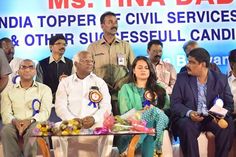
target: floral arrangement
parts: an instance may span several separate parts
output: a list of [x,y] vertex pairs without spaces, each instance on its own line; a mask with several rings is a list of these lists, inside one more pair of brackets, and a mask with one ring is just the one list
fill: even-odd
[[45,122],[38,123],[34,129],[33,130],[33,135],[40,136],[60,135],[78,135],[80,132],[81,127],[82,129],[82,121],[81,123],[80,119],[71,119],[73,120],[68,120],[62,121],[58,128],[57,126],[56,128],[55,123],[47,121]]
[[98,134],[96,135],[103,134],[108,134],[114,132],[128,131],[132,131],[150,133],[155,133],[155,129],[146,127],[146,121],[140,119],[140,115],[136,114],[135,116],[127,118],[124,118],[120,116],[114,116],[107,114],[104,118],[104,120],[103,127],[100,127],[92,129],[85,124],[83,123],[82,119],[76,118],[75,118],[71,120],[65,120],[61,122],[59,126],[56,126],[55,123],[47,121],[39,123],[36,126],[33,130],[33,135],[40,136],[62,135],[63,136],[73,135],[84,134]]

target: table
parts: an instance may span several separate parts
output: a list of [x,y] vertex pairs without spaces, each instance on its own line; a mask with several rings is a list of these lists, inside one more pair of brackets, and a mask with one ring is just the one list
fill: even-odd
[[127,156],[128,157],[134,157],[135,153],[136,146],[140,138],[140,135],[144,134],[148,134],[145,132],[134,132],[128,131],[126,132],[113,132],[106,134],[98,134],[100,135],[94,134],[84,134],[84,133],[76,135],[62,136],[53,135],[51,136],[32,136],[35,137],[36,137],[36,141],[38,145],[40,150],[41,150],[43,157],[50,157],[50,149],[47,143],[44,138],[45,137],[51,137],[53,136],[58,137],[71,137],[76,136],[74,137],[81,136],[101,136],[118,135],[133,135],[133,136],[130,143],[128,147]]

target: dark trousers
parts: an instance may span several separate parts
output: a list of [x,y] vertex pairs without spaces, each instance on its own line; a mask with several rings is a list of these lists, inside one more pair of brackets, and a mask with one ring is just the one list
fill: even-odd
[[202,122],[193,122],[189,117],[185,117],[180,119],[173,124],[173,130],[175,130],[180,139],[180,145],[182,149],[184,156],[185,157],[199,157],[199,152],[198,143],[197,139],[202,131],[211,131],[215,136],[215,151],[216,149],[215,156],[218,157],[227,157],[230,150],[233,142],[234,132],[234,127],[232,118],[225,118],[228,123],[228,127],[224,129],[220,128],[216,123],[212,122],[212,120],[205,120]]

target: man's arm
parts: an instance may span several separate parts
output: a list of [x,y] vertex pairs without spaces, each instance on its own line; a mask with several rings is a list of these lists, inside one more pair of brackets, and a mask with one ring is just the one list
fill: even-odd
[[127,67],[130,71],[130,69],[135,58],[135,55],[129,43],[128,44],[128,51],[129,49],[128,55],[129,53],[128,58],[128,65],[127,66],[129,67]]
[[1,96],[1,112],[2,120],[3,124],[7,124],[11,123],[13,119],[15,119],[12,109],[12,105],[11,100],[8,94],[10,92],[8,91],[4,92],[6,91],[4,91]]
[[39,113],[35,114],[32,118],[36,120],[37,121],[44,121],[48,120],[51,113],[52,103],[52,92],[50,88],[48,86],[44,85],[45,86],[39,86],[41,87],[37,90],[41,90],[40,92],[41,96],[41,100],[40,101],[41,105],[40,108]]
[[224,93],[223,98],[224,96],[223,100],[224,98],[223,102],[224,100],[224,108],[226,108],[231,114],[234,110],[234,103],[233,96],[230,89],[230,86],[229,86],[227,78],[225,80],[225,86],[223,90],[224,90],[223,93]]
[[1,76],[0,81],[0,93],[4,90],[8,82],[8,75],[3,75],[5,76]]
[[12,72],[7,59],[3,51],[0,48],[0,94],[3,91],[6,86],[8,82],[8,75]]
[[[192,108],[188,108],[186,104],[182,104],[185,102],[183,101],[187,99],[187,97],[194,97],[192,96],[191,96],[192,92],[186,92],[184,87],[188,85],[186,85],[182,84],[188,80],[183,79],[185,78],[178,76],[177,74],[177,79],[172,92],[171,99],[171,113],[177,116],[183,117],[187,115],[188,111],[192,110],[190,109]],[[194,99],[192,98],[188,98],[189,100],[189,103],[193,103],[195,102],[190,102],[191,100],[189,99]],[[186,93],[189,93],[189,95],[186,95]],[[192,105],[194,104],[190,104]]]
[[170,66],[170,79],[169,86],[171,90],[171,94],[172,93],[174,85],[175,85],[177,74],[175,69],[171,63]]
[[67,120],[71,119],[76,118],[75,116],[71,114],[71,113],[68,109],[67,107],[68,103],[68,102],[67,98],[68,100],[67,88],[69,88],[65,79],[62,79],[59,84],[57,89],[56,94],[55,109],[57,116],[63,120]]
[[36,77],[36,81],[42,83],[43,83],[43,71],[41,66],[39,62],[36,67],[37,74]]

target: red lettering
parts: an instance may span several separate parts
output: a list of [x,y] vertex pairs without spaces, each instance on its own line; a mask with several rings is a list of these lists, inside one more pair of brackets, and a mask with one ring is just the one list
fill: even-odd
[[193,1],[191,0],[177,0],[177,5],[187,5],[191,3]]
[[[68,0],[53,0],[49,0],[49,9],[55,9],[53,8],[60,9],[62,8],[63,1],[64,1],[64,8],[68,8],[68,6],[69,8],[68,3],[69,5]],[[55,8],[54,6],[55,4]]]
[[123,6],[122,7],[124,6],[124,1],[123,0],[119,0],[119,6]]
[[229,4],[233,2],[233,0],[218,0],[217,3],[220,4]]
[[85,0],[73,0],[73,3],[71,4],[73,8],[83,8],[85,5]]
[[106,8],[107,7],[111,7],[111,1],[110,0],[106,0],[105,3]]
[[201,4],[202,1],[208,1],[210,5],[211,4],[214,4],[214,1],[212,0],[197,0],[196,3],[197,4]]
[[161,6],[162,5],[166,5],[165,4],[164,0],[150,0],[147,2],[147,6],[152,6],[152,3],[155,2],[159,2]]
[[[136,1],[139,7],[140,6],[144,6],[144,1],[142,0],[136,0]],[[132,0],[127,0],[127,6],[132,6]]]
[[[216,0],[218,1],[214,3],[214,0],[196,0],[196,3],[194,4],[199,5],[204,1],[209,3],[207,4],[212,4],[210,5],[215,4],[228,4],[233,2],[233,0]],[[177,0],[177,5],[187,5],[191,3],[193,3],[191,2],[195,0]]]
[[85,5],[85,0],[70,0],[73,2],[69,3],[69,0],[49,0],[49,9],[68,9],[69,7],[76,8],[83,8]]

